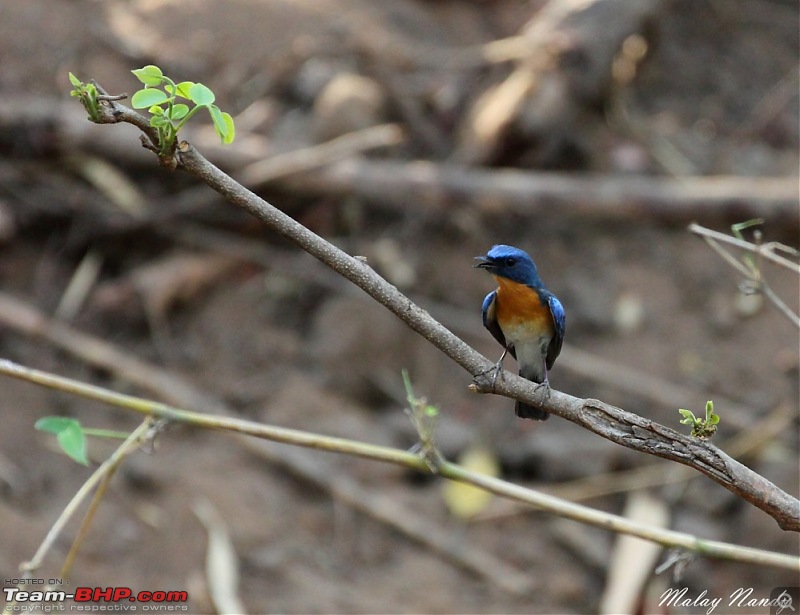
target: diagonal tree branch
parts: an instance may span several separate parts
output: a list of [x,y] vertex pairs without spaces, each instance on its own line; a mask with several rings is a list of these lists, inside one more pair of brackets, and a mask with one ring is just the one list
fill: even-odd
[[[366,292],[473,376],[472,390],[481,393],[495,393],[534,405],[583,427],[609,440],[636,451],[665,458],[692,467],[773,517],[781,528],[800,532],[800,501],[709,443],[682,434],[668,427],[597,400],[579,398],[557,391],[537,391],[534,384],[506,371],[495,385],[485,375],[493,363],[469,346],[378,274],[363,261],[343,252],[237,182],[207,160],[185,140],[176,148],[174,167],[192,174],[233,204],[247,211],[262,221],[270,228],[293,242]],[[106,101],[101,107],[100,123],[128,122],[141,127],[148,122],[139,114],[113,101]],[[165,166],[174,166],[161,160]]]

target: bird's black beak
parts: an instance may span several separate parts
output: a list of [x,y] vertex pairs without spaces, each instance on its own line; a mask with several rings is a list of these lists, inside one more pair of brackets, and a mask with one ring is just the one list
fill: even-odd
[[474,266],[474,268],[481,268],[489,270],[493,268],[493,264],[491,260],[484,256],[479,256],[474,258],[474,260],[478,261]]

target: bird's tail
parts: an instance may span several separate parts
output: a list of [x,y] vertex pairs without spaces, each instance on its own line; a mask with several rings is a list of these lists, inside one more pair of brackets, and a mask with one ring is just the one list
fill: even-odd
[[548,412],[536,407],[517,401],[515,407],[515,413],[518,417],[523,418],[542,421],[547,419],[550,416]]

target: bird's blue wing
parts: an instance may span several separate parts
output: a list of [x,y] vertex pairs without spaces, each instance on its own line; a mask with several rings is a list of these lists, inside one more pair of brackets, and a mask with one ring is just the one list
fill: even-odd
[[[492,291],[484,299],[482,307],[482,320],[485,327],[502,346],[506,349],[507,345],[505,337],[496,319],[496,299],[497,295],[496,291]],[[516,360],[516,355],[512,346],[509,351]]]
[[548,292],[546,296],[547,303],[553,320],[555,331],[554,335],[549,344],[546,357],[546,365],[548,370],[551,368],[561,351],[566,325],[566,320],[564,308],[558,299],[552,294]]

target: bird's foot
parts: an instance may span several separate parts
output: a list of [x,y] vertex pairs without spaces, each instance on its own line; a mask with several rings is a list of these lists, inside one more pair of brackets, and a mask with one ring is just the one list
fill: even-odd
[[546,378],[542,383],[538,383],[535,388],[535,391],[538,392],[540,388],[544,388],[544,393],[545,399],[549,399],[551,393],[551,389],[549,383],[549,382]]
[[503,361],[508,351],[509,350],[505,349],[499,360],[491,367],[476,375],[478,377],[485,376],[493,372],[491,379],[491,391],[493,394],[496,390],[496,384],[503,371]]
[[495,364],[491,367],[476,375],[476,377],[480,377],[487,376],[491,374],[490,380],[491,384],[491,392],[494,393],[496,392],[496,384],[498,379],[501,375],[503,371],[502,361]]

